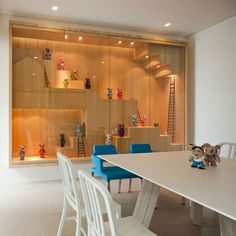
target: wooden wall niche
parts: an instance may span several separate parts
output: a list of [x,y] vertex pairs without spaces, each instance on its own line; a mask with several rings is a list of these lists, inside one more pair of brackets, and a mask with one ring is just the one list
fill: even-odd
[[[160,150],[180,150],[184,141],[184,76],[184,47],[153,44],[135,40],[131,46],[133,39],[110,36],[83,34],[83,40],[79,41],[73,34],[69,35],[68,41],[64,39],[63,33],[32,29],[13,27],[13,79],[12,83],[13,105],[12,139],[13,157],[18,158],[19,146],[23,144],[26,148],[26,154],[29,158],[38,156],[38,144],[46,144],[46,158],[55,158],[60,142],[59,134],[64,132],[66,140],[66,146],[60,149],[71,157],[78,157],[77,148],[76,125],[83,122],[86,124],[86,133],[85,142],[86,156],[90,156],[93,144],[104,143],[105,133],[115,133],[118,123],[124,123],[126,128],[126,135],[122,138],[113,135],[113,139],[118,149],[127,152],[130,142],[148,142]],[[168,105],[170,76],[174,73],[176,80],[176,129],[175,142],[180,144],[176,146],[172,144],[167,132]],[[59,81],[57,67],[61,57],[65,62],[65,69],[71,73],[76,69],[78,76],[78,81],[69,80],[68,88],[64,87],[63,81]],[[132,117],[138,110],[141,116],[145,115],[147,120],[146,127],[138,127],[130,129]],[[92,89],[78,89],[78,82],[84,82],[86,77],[91,79]],[[48,60],[43,60],[42,55],[45,48],[50,48],[52,52],[52,58]],[[107,100],[107,88],[113,88],[113,100]],[[121,88],[124,96],[120,101],[117,97],[117,88]],[[153,129],[153,123],[159,123],[159,128]],[[50,83],[50,88],[45,81],[45,75]],[[146,138],[137,138],[138,135]]]

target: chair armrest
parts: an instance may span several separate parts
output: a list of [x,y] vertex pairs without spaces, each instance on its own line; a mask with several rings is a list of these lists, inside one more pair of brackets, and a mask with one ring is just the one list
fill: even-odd
[[90,156],[92,157],[92,161],[96,168],[97,169],[101,171],[103,170],[103,162],[105,161],[93,154]]

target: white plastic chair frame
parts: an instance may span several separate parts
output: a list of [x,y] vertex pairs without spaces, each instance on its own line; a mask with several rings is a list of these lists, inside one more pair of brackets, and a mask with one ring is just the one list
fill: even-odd
[[[86,211],[88,230],[88,236],[107,236],[107,229],[109,229],[109,235],[114,236],[126,236],[130,235],[141,236],[150,236],[157,235],[150,231],[143,225],[139,222],[137,218],[133,216],[129,217],[126,217],[122,219],[116,219],[115,213],[111,196],[106,187],[97,180],[91,176],[87,172],[83,170],[78,171],[84,202]],[[108,222],[104,222],[102,215],[100,202],[99,198],[100,194],[104,201],[107,211],[108,218]],[[123,225],[123,231],[121,234],[120,229]]]
[[227,156],[225,156],[229,159],[231,159],[236,160],[236,143],[227,142],[223,142],[219,144],[221,147],[222,149],[222,146],[226,146],[228,147],[227,152]]
[[[81,207],[81,203],[79,195],[79,191],[77,186],[76,183],[76,179],[72,170],[73,170],[71,162],[67,157],[60,152],[57,153],[57,154],[60,170],[61,172],[64,191],[64,193],[63,208],[60,222],[57,234],[57,236],[61,236],[65,220],[75,220],[76,224],[76,236],[80,236],[82,231],[83,235],[87,235],[86,234],[84,230],[81,225],[81,218],[86,218],[85,209]],[[70,217],[66,217],[67,214],[68,204],[75,210],[76,214],[76,216]]]

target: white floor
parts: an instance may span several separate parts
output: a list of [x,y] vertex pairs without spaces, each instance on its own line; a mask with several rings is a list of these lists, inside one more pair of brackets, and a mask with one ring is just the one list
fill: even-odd
[[[0,185],[0,236],[52,236],[56,235],[62,209],[63,193],[61,181],[55,181],[53,182],[44,182],[28,184],[8,185]],[[183,235],[200,236],[200,235],[209,236],[219,236],[219,228],[216,214],[206,210],[204,212],[204,222],[202,227],[193,226],[189,218],[189,207],[180,205],[181,198],[176,195],[162,189],[158,202],[158,208],[154,213],[150,229],[157,233],[160,236]],[[128,186],[128,182],[122,181],[122,189],[123,193],[117,195],[117,182],[113,182],[112,187],[113,198],[122,204],[122,216],[131,215],[137,195],[138,185],[138,181],[133,181],[132,189],[133,193],[127,193]],[[74,235],[75,231],[75,226],[73,222],[66,222],[63,233],[63,235],[70,236]]]

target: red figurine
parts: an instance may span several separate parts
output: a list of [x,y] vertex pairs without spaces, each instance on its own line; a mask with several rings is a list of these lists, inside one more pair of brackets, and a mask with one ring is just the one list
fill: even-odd
[[117,88],[117,97],[120,101],[122,98],[122,89],[121,88]]
[[39,152],[40,158],[44,158],[45,156],[45,151],[46,153],[45,148],[45,144],[41,144],[39,145],[40,149]]
[[63,59],[61,59],[60,58],[59,63],[57,66],[57,70],[65,70],[65,63]]

